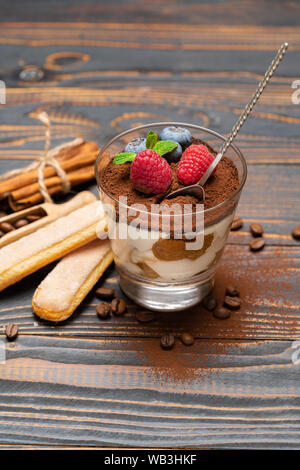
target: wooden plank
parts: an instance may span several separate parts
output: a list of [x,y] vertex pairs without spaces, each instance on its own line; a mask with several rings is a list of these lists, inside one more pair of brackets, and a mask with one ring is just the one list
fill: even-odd
[[2,1],[3,12],[2,16],[7,21],[32,21],[36,22],[45,20],[61,22],[69,21],[78,24],[83,21],[130,22],[148,24],[158,23],[167,25],[180,22],[197,26],[202,24],[209,25],[213,23],[221,25],[237,26],[246,25],[299,25],[299,4],[295,1],[283,2],[279,0],[272,0],[272,9],[269,2],[265,0],[249,0],[243,3],[236,0],[213,1],[209,3],[205,0],[180,0],[168,3],[164,0],[155,0],[155,8],[146,1],[132,0],[128,3],[121,0],[115,0],[109,4],[106,0],[93,0],[88,3],[80,1],[66,0],[62,3],[58,0],[53,0],[45,2],[31,3],[29,9],[22,9],[23,4],[21,0],[15,0],[13,9],[7,2]]
[[143,23],[132,22],[122,23],[113,22],[109,23],[105,22],[72,23],[67,21],[62,24],[58,24],[54,22],[1,22],[1,44],[38,46],[59,45],[124,48],[129,49],[190,50],[248,50],[265,51],[275,49],[279,43],[290,41],[291,50],[299,50],[300,42],[300,36],[298,26],[284,26],[280,28],[271,25],[227,26],[214,24],[206,25],[193,25],[181,23],[170,23],[161,25],[153,22],[150,28]]
[[[53,125],[52,135],[53,145],[67,139],[80,135],[88,139],[95,139],[102,145],[110,138],[120,132],[136,125],[157,121],[170,121],[187,122],[208,127],[222,134],[227,134],[254,90],[256,83],[232,83],[225,78],[224,83],[205,82],[197,83],[178,78],[172,82],[155,83],[144,80],[137,83],[132,79],[124,86],[105,87],[102,83],[100,89],[61,87],[8,88],[7,93],[7,104],[0,107],[6,111],[0,114],[0,166],[4,168],[2,160],[8,159],[6,164],[8,168],[20,163],[8,160],[14,157],[22,160],[22,164],[26,164],[26,158],[36,158],[44,143],[44,129],[36,119],[40,111],[47,110]],[[292,90],[289,85],[274,83],[269,85],[255,111],[239,135],[237,141],[250,164],[300,164],[300,141],[298,134],[300,119],[299,107],[292,104]],[[21,124],[20,115],[24,116]]]
[[158,340],[79,340],[60,338],[21,337],[13,344],[7,345],[7,363],[0,366],[0,443],[21,444],[108,446],[185,447],[247,448],[295,448],[299,446],[300,411],[299,406],[299,379],[292,358],[293,351],[297,353],[296,345],[288,341],[276,342],[220,342],[198,341],[190,349],[178,343],[173,351],[161,351]]
[[[189,330],[198,338],[277,339],[300,339],[299,309],[300,299],[299,293],[300,251],[298,247],[283,247],[269,246],[259,253],[251,253],[246,245],[227,245],[217,277],[215,291],[220,304],[223,300],[225,287],[230,283],[235,283],[240,287],[243,304],[241,309],[233,313],[230,319],[223,321],[217,320],[200,306],[184,313],[170,314],[159,314],[154,322],[149,324],[139,324],[135,316],[139,308],[129,301],[129,312],[124,317],[101,321],[96,317],[95,306],[99,301],[91,293],[70,320],[59,326],[48,325],[33,316],[31,308],[31,298],[36,287],[51,268],[46,268],[4,291],[1,295],[0,325],[3,329],[6,324],[12,322],[20,325],[20,335],[34,335],[43,334],[52,335],[146,337],[159,337],[170,328],[176,335]],[[116,288],[117,294],[121,293],[112,267],[107,272],[105,285]]]
[[299,25],[299,4],[295,1],[290,1],[287,8],[286,3],[279,0],[272,1],[272,8],[267,0],[250,0],[246,2],[240,2],[236,0],[227,0],[220,2],[215,1],[208,3],[202,0],[189,0],[188,7],[186,1],[182,0],[167,3],[163,0],[155,0],[155,8],[146,1],[133,0],[129,2],[118,0],[112,2],[91,0],[88,4],[79,1],[67,0],[62,3],[58,0],[37,3],[24,10],[22,0],[15,0],[13,9],[5,0],[0,3],[3,10],[2,18],[8,21],[45,21],[45,17],[50,21],[64,22],[67,20],[77,23],[84,21],[110,21],[131,22],[151,24],[155,22],[168,25],[181,19],[182,23],[198,25],[216,23],[222,25],[260,25],[271,24],[280,26],[284,25]]

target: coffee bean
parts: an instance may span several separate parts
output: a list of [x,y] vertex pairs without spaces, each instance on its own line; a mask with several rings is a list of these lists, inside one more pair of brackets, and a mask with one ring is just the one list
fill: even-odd
[[203,299],[202,304],[205,309],[209,311],[212,311],[217,307],[218,303],[215,297],[211,296],[208,296]]
[[232,231],[239,230],[243,225],[243,221],[240,217],[236,216],[235,216],[232,223],[231,228]]
[[33,215],[33,214],[31,215],[27,215],[26,218],[30,223],[34,222],[40,219],[43,216],[37,215]]
[[238,297],[234,297],[226,296],[224,300],[224,306],[225,306],[231,310],[236,310],[240,308],[241,304],[241,299]]
[[101,303],[96,306],[96,310],[97,314],[100,319],[108,319],[111,313],[111,306],[109,303],[105,302]]
[[0,224],[0,230],[5,233],[8,233],[14,230],[14,229],[13,225],[8,222],[4,222]]
[[136,318],[139,322],[143,323],[147,323],[152,321],[156,319],[156,315],[152,312],[148,311],[141,311],[136,313]]
[[121,298],[116,298],[111,302],[111,306],[113,314],[117,316],[121,316],[122,315],[126,312],[127,308],[126,302]]
[[7,339],[11,341],[15,339],[18,335],[19,330],[17,325],[13,324],[8,324],[6,327],[5,332]]
[[189,333],[183,333],[181,336],[181,340],[184,345],[189,345],[187,346],[194,344],[194,337]]
[[115,294],[115,290],[113,288],[109,288],[101,287],[97,289],[96,289],[95,293],[97,297],[98,297],[101,299],[109,299],[113,298]]
[[226,319],[230,317],[231,313],[229,310],[221,306],[219,306],[213,313],[214,317],[218,319]]
[[295,227],[292,232],[292,235],[294,239],[299,240],[300,240],[300,225],[296,227]]
[[234,297],[238,297],[240,296],[240,292],[238,288],[235,286],[231,284],[228,284],[226,288],[226,294],[229,296]]
[[250,224],[250,230],[253,236],[256,237],[262,237],[264,232],[263,233],[263,229],[261,225],[257,223],[252,223],[254,224]]
[[7,216],[7,213],[1,210],[0,211],[0,218]]
[[260,237],[260,238],[253,239],[250,243],[250,250],[253,251],[258,251],[263,249],[265,245],[265,241],[264,238]]
[[167,334],[163,336],[162,337],[160,341],[161,347],[166,350],[172,349],[174,347],[175,343],[175,337],[171,334]]
[[27,225],[29,224],[28,220],[24,219],[20,219],[18,220],[14,223],[14,227],[17,229]]

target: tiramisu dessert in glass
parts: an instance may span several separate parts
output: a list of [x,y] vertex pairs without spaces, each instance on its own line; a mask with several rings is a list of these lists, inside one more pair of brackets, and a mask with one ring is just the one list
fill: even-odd
[[96,176],[100,192],[100,197],[107,215],[109,226],[108,235],[111,241],[116,266],[123,291],[138,304],[153,310],[164,311],[177,311],[193,306],[204,298],[213,287],[215,272],[227,239],[241,191],[246,179],[246,163],[240,150],[231,144],[216,169],[204,185],[204,198],[188,192],[172,197],[174,191],[198,183],[226,139],[214,131],[198,126],[181,123],[163,122],[141,126],[121,133],[104,146],[96,162]]

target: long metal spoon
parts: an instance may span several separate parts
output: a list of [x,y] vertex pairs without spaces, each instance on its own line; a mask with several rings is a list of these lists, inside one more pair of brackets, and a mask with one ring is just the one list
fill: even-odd
[[267,84],[277,68],[285,53],[288,47],[288,43],[284,42],[280,47],[275,57],[268,68],[263,78],[234,126],[229,136],[224,143],[219,152],[207,170],[198,183],[173,191],[165,197],[169,199],[180,195],[189,194],[194,195],[202,201],[205,199],[205,194],[203,186],[221,160],[224,154],[238,133],[240,129],[253,109],[255,105]]

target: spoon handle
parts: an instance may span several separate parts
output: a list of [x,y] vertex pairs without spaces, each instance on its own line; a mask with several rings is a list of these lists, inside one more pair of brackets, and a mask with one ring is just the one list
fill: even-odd
[[255,105],[267,84],[277,68],[285,53],[288,47],[288,43],[286,42],[281,45],[275,57],[265,73],[263,78],[260,82],[256,90],[237,121],[232,130],[231,133],[221,148],[220,151],[206,172],[201,179],[198,184],[203,185],[207,180],[213,171],[220,161],[226,151],[238,133],[240,129],[253,109]]

